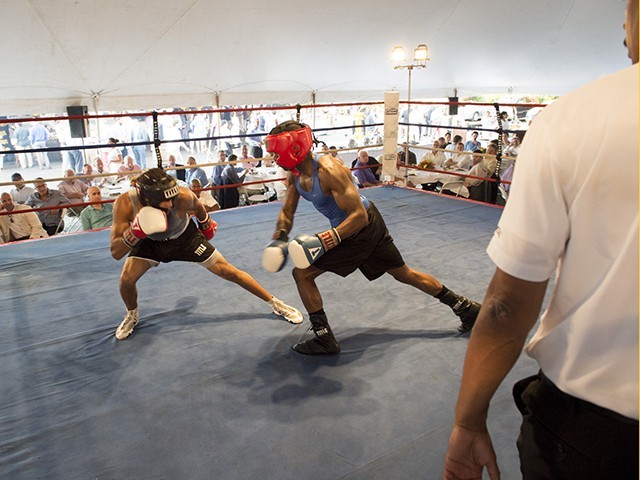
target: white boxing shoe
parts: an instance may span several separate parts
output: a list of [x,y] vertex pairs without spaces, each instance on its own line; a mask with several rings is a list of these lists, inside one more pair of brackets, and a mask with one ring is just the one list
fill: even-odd
[[282,301],[276,298],[277,297],[272,297],[268,303],[272,308],[274,313],[285,318],[289,322],[295,324],[299,324],[303,322],[303,317],[301,312],[297,309],[286,304]]
[[115,335],[116,339],[120,340],[124,340],[132,333],[134,328],[137,324],[139,320],[138,310],[137,308],[133,310],[128,310],[123,320],[120,325],[116,328]]

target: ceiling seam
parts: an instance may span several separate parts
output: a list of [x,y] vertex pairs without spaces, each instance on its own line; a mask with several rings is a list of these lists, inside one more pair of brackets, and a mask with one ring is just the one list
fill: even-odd
[[[41,25],[48,34],[54,44],[60,51],[69,65],[80,79],[82,80],[86,88],[90,90],[90,85],[88,80],[82,73],[82,71],[73,60],[58,38],[49,27],[44,18],[42,11],[38,8],[33,0],[29,0],[29,4],[35,13],[38,20]],[[80,92],[78,93],[86,94],[86,92]]]
[[182,14],[150,43],[147,48],[142,51],[140,55],[133,60],[105,85],[104,90],[105,90],[112,84],[127,72],[137,63],[163,38],[179,23],[202,1],[200,0],[194,0],[190,6],[184,10]]

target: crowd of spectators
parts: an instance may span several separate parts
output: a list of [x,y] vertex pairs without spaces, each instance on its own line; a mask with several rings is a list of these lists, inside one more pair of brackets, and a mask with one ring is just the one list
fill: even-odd
[[[152,153],[151,145],[126,145],[132,142],[150,142],[150,120],[140,117],[119,117],[106,129],[107,141],[98,149],[66,149],[56,152],[23,152],[33,148],[50,148],[53,142],[66,147],[80,145],[80,139],[71,138],[67,121],[43,121],[18,123],[13,126],[11,136],[15,152],[16,167],[50,169],[53,165],[62,165],[65,179],[51,189],[40,176],[35,183],[35,189],[26,184],[19,171],[11,177],[14,186],[9,193],[15,206],[23,205],[45,209],[35,213],[47,235],[59,234],[65,227],[63,215],[79,217],[83,229],[105,228],[110,225],[110,203],[63,207],[55,210],[52,206],[100,201],[107,190],[119,183],[123,191],[135,176],[151,165],[147,158]],[[243,204],[243,184],[247,174],[257,168],[274,166],[273,162],[264,158],[261,143],[267,131],[282,120],[280,112],[223,112],[218,122],[213,115],[184,112],[177,116],[160,116],[159,135],[165,142],[162,148],[168,172],[207,200],[212,208],[231,208]],[[483,149],[479,131],[472,131],[464,140],[459,129],[453,132],[420,127],[415,138],[425,140],[425,136],[440,133],[418,162],[415,153],[409,149],[409,164],[428,169],[467,171],[471,176],[463,181],[470,191],[481,189],[483,181],[474,177],[490,178],[495,166],[495,148],[490,145]],[[366,141],[379,131],[380,112],[361,107],[355,110],[335,108],[333,113],[324,112],[317,127],[333,127],[339,122],[352,122],[348,133]],[[381,163],[362,148],[352,163],[354,181],[360,188],[380,184]],[[503,155],[514,158],[518,154],[521,136],[505,133],[503,139]],[[203,154],[207,163],[236,160],[237,163],[204,168],[198,165],[196,154]],[[500,173],[508,180],[513,173],[514,163],[506,160]],[[322,142],[322,151],[340,159],[336,147]],[[399,149],[398,164],[404,165],[404,149]],[[505,115],[502,126],[508,129],[510,119]],[[192,152],[184,162],[182,152]],[[16,235],[1,238],[16,240]]]

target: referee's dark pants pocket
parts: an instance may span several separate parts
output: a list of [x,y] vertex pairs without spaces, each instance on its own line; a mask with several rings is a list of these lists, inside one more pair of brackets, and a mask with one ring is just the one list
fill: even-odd
[[637,426],[635,432],[635,453],[628,443],[633,443],[634,431],[626,423],[622,424],[593,408],[599,408],[564,393],[541,374],[517,382],[513,390],[514,398],[523,418],[517,443],[520,459],[520,467],[524,480],[605,480],[638,479]]

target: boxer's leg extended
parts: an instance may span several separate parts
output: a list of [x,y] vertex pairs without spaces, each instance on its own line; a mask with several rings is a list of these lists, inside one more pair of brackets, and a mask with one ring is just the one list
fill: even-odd
[[296,344],[292,348],[299,353],[308,355],[331,354],[340,352],[340,347],[330,327],[325,313],[322,307],[322,298],[314,279],[325,272],[313,266],[304,269],[293,268],[293,275],[302,301],[309,313],[311,328],[315,334],[314,338]]
[[394,269],[388,271],[395,279],[403,283],[411,285],[428,294],[436,298],[442,303],[450,307],[453,311],[461,320],[461,324],[458,329],[459,332],[464,333],[470,331],[473,327],[481,306],[478,303],[456,294],[443,285],[436,279],[428,274],[411,269],[406,264],[404,266]]
[[225,280],[235,283],[259,298],[267,302],[271,299],[272,295],[253,278],[252,276],[229,263],[225,258],[220,255],[216,262],[207,268],[211,272]]
[[409,268],[406,264],[401,267],[388,270],[388,273],[396,280],[414,287],[434,297],[442,290],[442,285],[434,276]]
[[127,312],[123,320],[117,328],[115,335],[118,340],[122,340],[126,338],[131,334],[139,319],[137,299],[138,295],[136,286],[137,282],[145,272],[158,263],[144,259],[133,257],[129,257],[125,262],[121,274],[119,287],[121,296],[126,306]]
[[227,262],[222,255],[218,254],[215,262],[206,268],[216,275],[228,281],[235,283],[259,298],[269,303],[272,308],[274,313],[283,317],[291,323],[297,324],[302,323],[303,319],[300,311],[286,304],[272,295],[250,275]]

